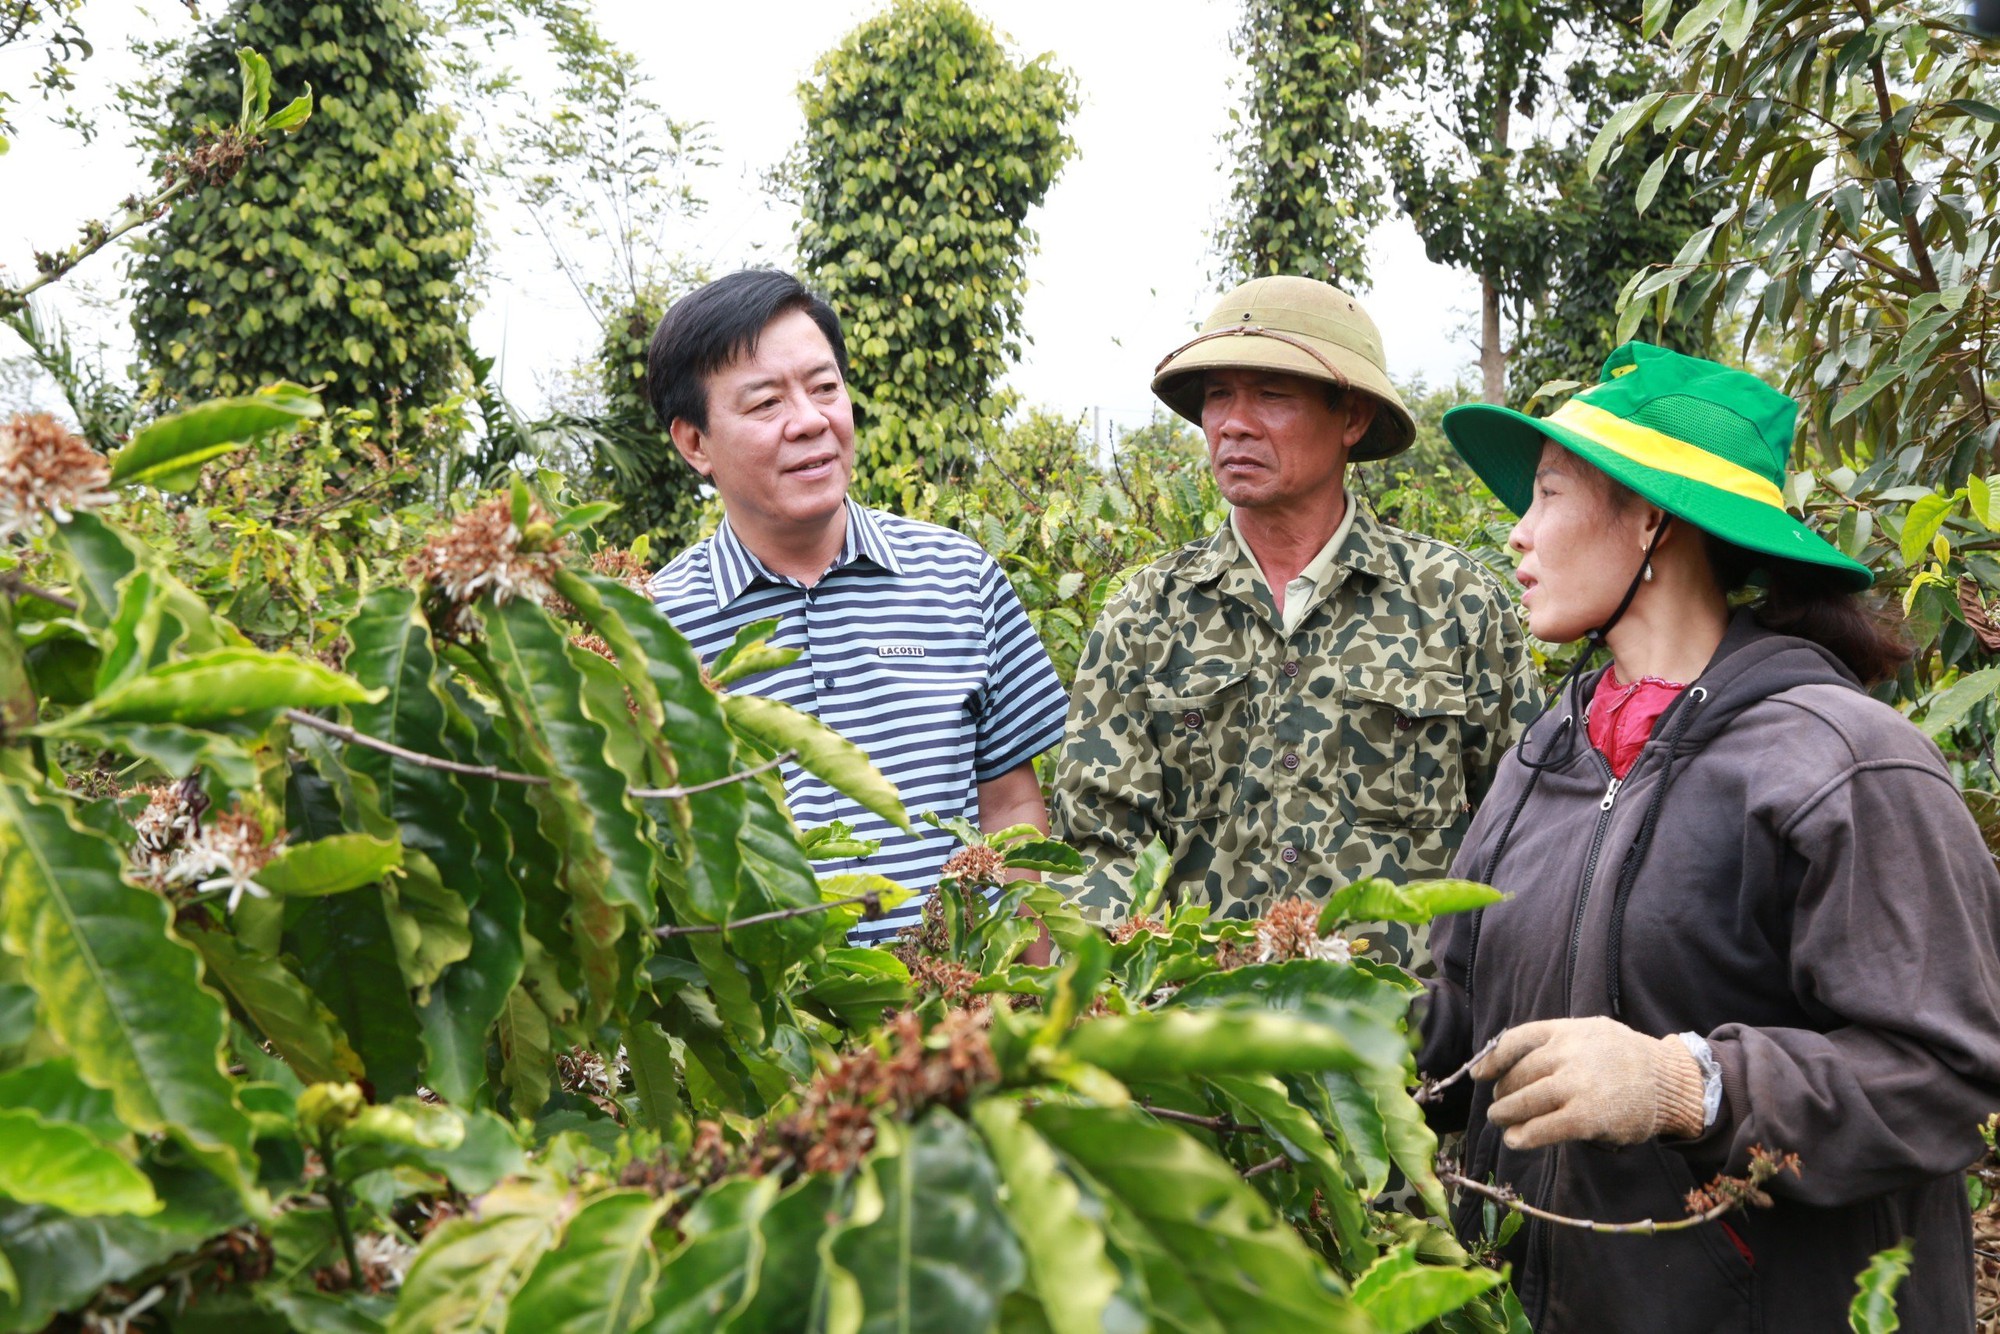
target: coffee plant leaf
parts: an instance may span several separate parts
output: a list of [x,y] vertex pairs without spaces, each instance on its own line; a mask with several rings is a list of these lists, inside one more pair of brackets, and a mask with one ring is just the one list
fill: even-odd
[[1042,1314],[1053,1334],[1102,1334],[1107,1310],[1119,1286],[1118,1274],[1107,1253],[1107,1242],[1101,1225],[1085,1211],[1075,1182],[1065,1174],[1055,1151],[1023,1120],[1020,1105],[1011,1099],[998,1097],[981,1100],[972,1110],[972,1117],[986,1145],[1003,1189],[998,1196],[1025,1257],[1028,1286],[1040,1301]]
[[116,845],[73,824],[59,805],[36,799],[14,783],[0,783],[0,898],[4,903],[4,941],[43,1000],[48,1021],[73,1055],[81,1077],[111,1093],[121,1121],[134,1132],[171,1134],[256,1211],[268,1206],[255,1178],[256,1162],[249,1119],[237,1102],[223,1066],[224,1013],[219,999],[201,987],[198,955],[169,931],[170,910],[166,900],[122,880],[123,857]]
[[0,1108],[0,1194],[21,1203],[46,1205],[74,1215],[156,1214],[163,1207],[146,1175],[117,1153],[75,1125],[47,1121],[34,1111],[20,1108]]
[[544,1254],[508,1310],[507,1334],[621,1334],[638,1326],[650,1313],[658,1261],[653,1238],[654,1229],[670,1202],[644,1191],[618,1190],[590,1198],[570,1221],[560,1246]]

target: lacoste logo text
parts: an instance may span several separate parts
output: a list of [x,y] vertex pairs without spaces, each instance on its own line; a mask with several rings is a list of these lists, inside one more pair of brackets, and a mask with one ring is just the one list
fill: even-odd
[[925,646],[911,644],[886,644],[876,647],[877,656],[881,658],[922,658],[926,656]]

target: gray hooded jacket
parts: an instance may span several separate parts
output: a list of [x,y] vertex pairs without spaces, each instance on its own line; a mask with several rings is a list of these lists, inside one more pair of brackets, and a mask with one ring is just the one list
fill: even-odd
[[[1583,709],[1596,675],[1584,677],[1506,758],[1455,863],[1453,875],[1490,881],[1512,897],[1476,915],[1442,920],[1432,934],[1439,971],[1423,1020],[1422,1070],[1449,1073],[1505,1027],[1550,1017],[1610,1015],[1650,1036],[1692,1031],[1707,1038],[1723,1075],[1721,1112],[1701,1138],[1614,1148],[1585,1143],[1514,1152],[1485,1117],[1492,1086],[1464,1082],[1433,1115],[1440,1128],[1466,1127],[1466,1175],[1517,1187],[1528,1201],[1566,1215],[1609,1221],[1682,1218],[1686,1193],[1720,1172],[1743,1174],[1752,1145],[1799,1155],[1801,1175],[1772,1182],[1775,1207],[1733,1214],[1722,1224],[1655,1236],[1600,1235],[1529,1221],[1505,1248],[1521,1298],[1538,1332],[1844,1330],[1855,1277],[1875,1251],[1911,1238],[1915,1261],[1899,1292],[1903,1329],[1954,1331],[1972,1329],[1971,1237],[1962,1170],[1982,1152],[1977,1126],[2000,1106],[2000,876],[1936,748],[1896,712],[1873,700],[1816,644],[1767,632],[1739,612],[1708,668],[1668,711],[1622,784],[1584,734]],[[1468,1241],[1481,1231],[1481,1201],[1467,1192],[1454,1222]]]

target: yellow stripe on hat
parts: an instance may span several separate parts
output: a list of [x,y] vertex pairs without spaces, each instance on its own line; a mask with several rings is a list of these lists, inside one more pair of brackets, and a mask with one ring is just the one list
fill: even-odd
[[1780,488],[1769,479],[1689,443],[1659,431],[1633,422],[1574,398],[1548,417],[1547,422],[1568,428],[1640,466],[1683,477],[1738,496],[1782,510],[1785,506]]

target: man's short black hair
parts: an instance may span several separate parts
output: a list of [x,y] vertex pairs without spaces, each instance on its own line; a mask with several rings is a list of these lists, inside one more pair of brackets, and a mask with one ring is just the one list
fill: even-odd
[[708,378],[738,358],[753,352],[763,331],[777,318],[797,309],[807,312],[830,344],[843,379],[849,371],[840,322],[828,304],[789,273],[771,269],[746,269],[724,276],[679,299],[668,309],[652,337],[647,356],[647,395],[667,428],[678,418],[705,432],[708,428]]

